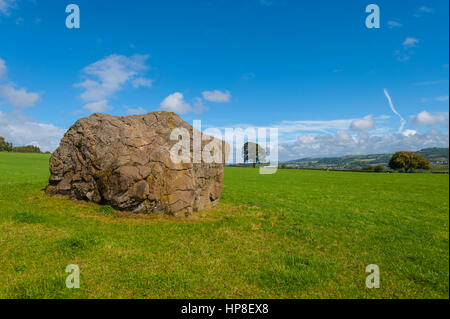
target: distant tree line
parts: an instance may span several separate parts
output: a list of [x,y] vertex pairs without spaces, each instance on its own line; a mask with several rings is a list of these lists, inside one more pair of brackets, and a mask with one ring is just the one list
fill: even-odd
[[[396,152],[391,158],[389,162],[389,168],[393,171],[401,172],[406,173],[411,173],[417,170],[430,170],[431,166],[429,160],[420,154],[412,152]],[[323,169],[339,171],[367,172],[387,173],[388,172],[383,165],[370,165],[365,167],[359,168],[348,169],[326,168],[314,168],[317,169]],[[280,169],[290,169],[301,168],[301,167],[287,164],[283,163],[282,165],[278,165]]]
[[4,137],[0,136],[0,152],[8,152],[29,153],[42,153],[39,147],[31,145],[14,147],[12,143],[7,141],[6,141]]
[[5,137],[0,136],[0,151],[5,152],[11,152],[13,148],[13,147],[12,143],[8,142],[3,138]]

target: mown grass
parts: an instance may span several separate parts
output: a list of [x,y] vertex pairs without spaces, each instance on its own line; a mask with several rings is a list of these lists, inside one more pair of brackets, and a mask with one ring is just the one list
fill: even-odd
[[[0,298],[449,298],[449,175],[353,173],[317,171],[281,170],[276,175],[259,175],[256,168],[226,168],[223,197],[218,208],[178,219],[169,217],[123,213],[91,203],[71,201],[61,197],[49,197],[42,193],[48,178],[48,155],[41,155],[0,153]],[[365,288],[365,267],[370,264],[378,264],[381,272],[381,289]],[[81,273],[81,289],[65,289],[66,268],[70,263],[79,265]]]

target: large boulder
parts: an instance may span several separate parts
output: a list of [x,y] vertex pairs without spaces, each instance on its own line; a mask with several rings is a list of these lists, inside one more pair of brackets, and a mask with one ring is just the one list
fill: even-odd
[[164,112],[154,112],[145,115],[120,117],[103,114],[97,114],[78,120],[66,133],[59,147],[52,155],[50,162],[51,176],[46,191],[49,195],[62,194],[72,199],[87,200],[102,204],[107,204],[119,210],[137,212],[159,212],[176,215],[189,213],[217,205],[222,192],[222,182],[224,175],[224,164],[228,150],[228,144],[214,138],[207,136],[200,140],[202,150],[208,143],[212,143],[224,151],[220,161],[209,163],[202,160],[195,163],[191,161],[174,162],[170,152],[179,141],[170,139],[174,129],[179,128],[188,130],[190,138],[190,155],[193,151],[193,144],[194,133],[200,133],[174,113]]

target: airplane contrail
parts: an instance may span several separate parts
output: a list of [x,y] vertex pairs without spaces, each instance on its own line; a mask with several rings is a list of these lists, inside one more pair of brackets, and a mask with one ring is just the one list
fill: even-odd
[[399,133],[402,133],[405,125],[406,125],[406,121],[396,110],[392,102],[392,100],[387,90],[385,89],[384,88],[384,93],[388,100],[389,104],[389,105],[394,114],[398,116],[400,118],[401,122],[401,124],[399,128]]

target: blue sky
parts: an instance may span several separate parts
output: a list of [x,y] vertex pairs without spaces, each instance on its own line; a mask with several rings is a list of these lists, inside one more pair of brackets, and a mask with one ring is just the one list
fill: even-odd
[[[430,146],[448,146],[448,89],[449,33],[448,1],[298,1],[294,0],[124,1],[83,0],[63,1],[37,0],[0,0],[0,134],[18,145],[33,143],[46,150],[54,150],[64,132],[79,118],[96,111],[119,115],[148,112],[164,109],[178,112],[188,123],[199,118],[205,127],[267,126],[280,128],[280,159],[394,151],[402,149],[414,150]],[[375,2],[381,10],[381,29],[367,29],[365,6]],[[66,5],[74,3],[80,7],[81,27],[77,29],[66,29]],[[391,98],[396,115],[391,108],[385,90]]]

